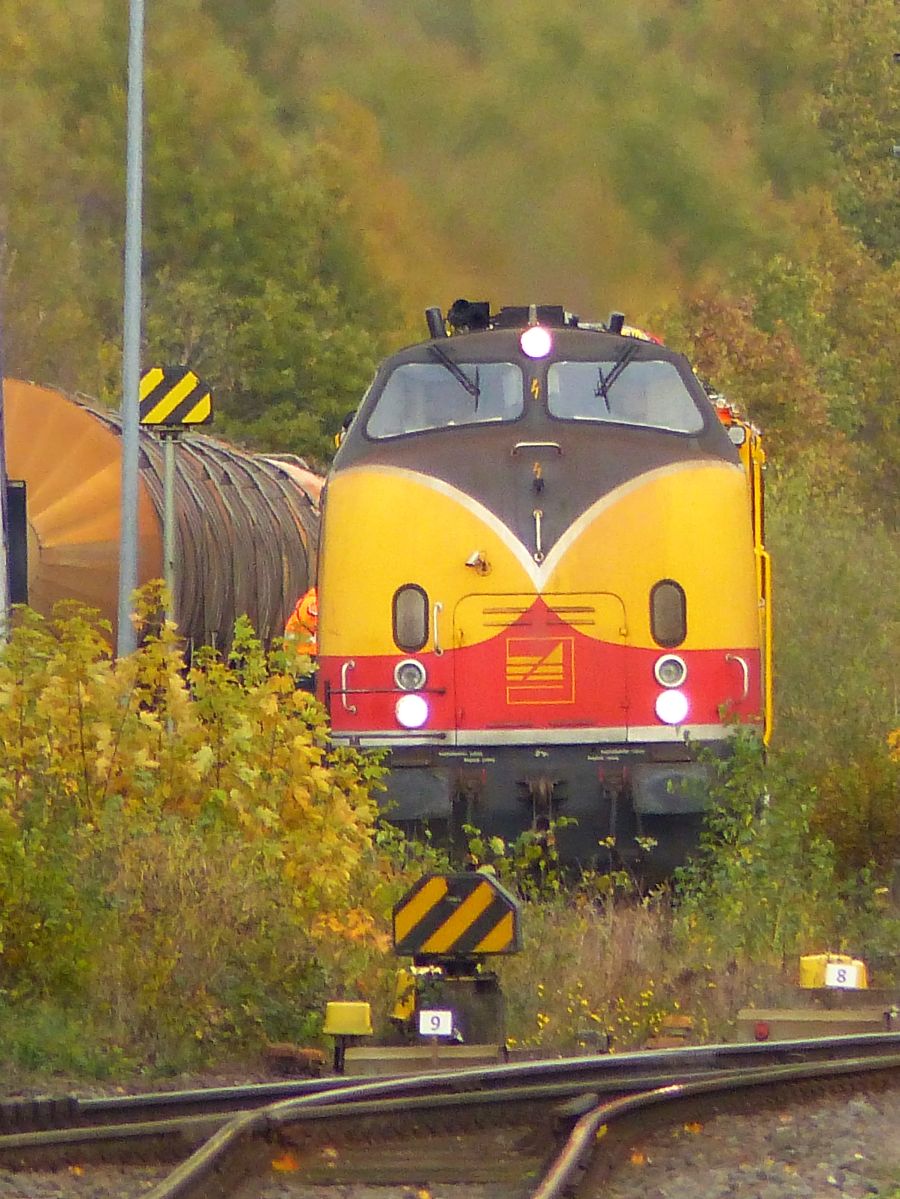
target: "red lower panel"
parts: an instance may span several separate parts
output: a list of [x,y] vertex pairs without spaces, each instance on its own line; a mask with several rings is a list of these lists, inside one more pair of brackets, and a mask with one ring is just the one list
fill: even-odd
[[[519,636],[512,627],[487,642],[461,649],[415,655],[428,672],[426,694],[431,712],[425,730],[472,730],[652,727],[661,726],[653,706],[662,689],[652,674],[655,661],[666,651],[614,645],[590,639],[575,630],[551,637]],[[321,658],[319,674],[319,695],[328,702],[335,731],[372,730],[401,731],[393,713],[399,693],[393,678],[394,667],[405,656],[400,655],[347,659]],[[722,724],[722,707],[727,707],[731,719],[757,716],[761,710],[759,652],[754,648],[724,648],[713,650],[677,650],[689,670],[683,689],[691,705],[686,724]],[[748,665],[747,695],[744,699],[744,672],[738,657]],[[342,695],[342,669],[349,660],[354,664],[346,668],[346,693]]]

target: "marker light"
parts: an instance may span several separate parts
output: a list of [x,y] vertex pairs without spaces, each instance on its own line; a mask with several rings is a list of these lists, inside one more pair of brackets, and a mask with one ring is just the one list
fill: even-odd
[[689,701],[683,692],[674,689],[665,691],[659,694],[655,703],[656,716],[663,722],[670,725],[677,725],[683,723],[688,714],[689,708]]
[[394,671],[394,678],[397,685],[402,690],[411,692],[421,689],[425,684],[427,675],[424,666],[415,659],[406,659],[396,665]]
[[520,337],[520,347],[525,354],[533,359],[544,358],[549,354],[552,348],[552,337],[548,329],[538,325],[534,325],[524,330]]
[[674,654],[661,656],[654,665],[654,675],[658,683],[665,687],[679,687],[685,680],[687,673],[687,668],[682,658]]
[[395,706],[395,712],[398,723],[408,729],[417,729],[422,727],[428,718],[429,712],[428,704],[424,697],[415,693],[406,693],[398,699]]

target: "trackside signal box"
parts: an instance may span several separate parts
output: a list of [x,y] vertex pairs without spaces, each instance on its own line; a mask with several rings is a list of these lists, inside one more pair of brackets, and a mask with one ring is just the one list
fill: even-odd
[[519,902],[493,876],[477,873],[426,875],[415,884],[393,908],[393,929],[395,953],[413,958],[412,968],[400,970],[392,1021],[401,1033],[443,1038],[458,1043],[505,1043],[505,1005],[496,974],[484,969],[483,958],[519,951]]

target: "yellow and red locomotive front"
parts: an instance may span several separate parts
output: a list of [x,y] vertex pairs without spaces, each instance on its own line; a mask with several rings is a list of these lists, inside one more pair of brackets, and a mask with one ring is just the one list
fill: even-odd
[[625,858],[636,835],[652,835],[675,861],[704,804],[696,748],[723,745],[734,721],[761,722],[766,705],[761,648],[759,540],[754,535],[746,472],[724,426],[684,357],[652,342],[581,324],[558,308],[505,309],[492,317],[483,304],[456,308],[457,335],[443,337],[443,322],[431,318],[432,339],[396,354],[382,365],[340,447],[326,487],[319,568],[319,691],[330,713],[334,742],[391,749],[387,802],[392,820],[453,833],[466,823],[507,836],[560,815],[576,818],[559,839],[564,857],[596,859],[599,842],[611,836]]

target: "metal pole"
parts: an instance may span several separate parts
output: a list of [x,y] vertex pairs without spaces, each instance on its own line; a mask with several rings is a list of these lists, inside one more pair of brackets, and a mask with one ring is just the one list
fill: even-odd
[[177,434],[172,432],[163,433],[164,451],[164,488],[163,521],[164,576],[168,597],[166,608],[166,620],[175,622],[175,471]]
[[124,294],[123,362],[121,415],[122,431],[122,468],[117,647],[118,656],[126,656],[136,648],[136,633],[131,621],[131,596],[138,583],[137,547],[139,451],[139,405],[141,326],[142,178],[144,0],[130,0],[130,26],[128,60],[126,206]]
[[0,644],[6,641],[9,632],[10,610],[10,581],[8,519],[7,502],[7,476],[5,446],[4,374],[5,366],[3,350],[3,327],[2,294],[0,294]]

